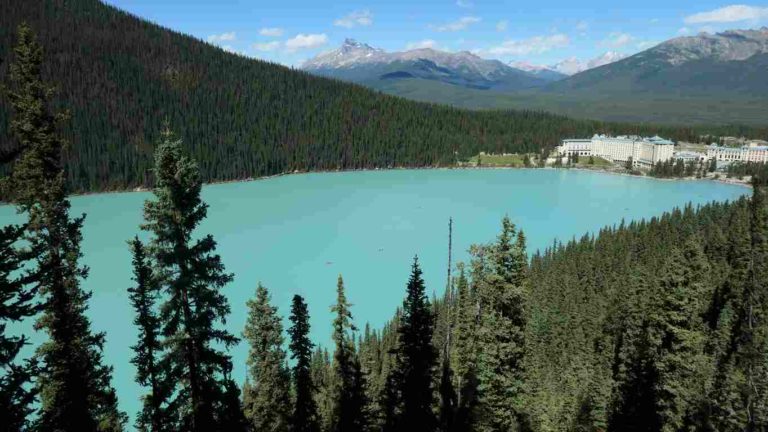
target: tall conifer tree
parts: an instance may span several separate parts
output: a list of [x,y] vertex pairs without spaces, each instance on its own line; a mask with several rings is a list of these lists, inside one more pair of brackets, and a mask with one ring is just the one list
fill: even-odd
[[208,235],[196,239],[193,232],[206,216],[208,207],[200,198],[202,184],[197,164],[183,154],[181,144],[166,125],[155,155],[155,199],[146,201],[144,209],[145,224],[141,227],[153,235],[147,248],[159,286],[165,296],[159,310],[162,318],[163,352],[162,362],[168,367],[168,381],[174,385],[169,402],[170,414],[178,423],[170,426],[174,430],[197,432],[216,430],[239,419],[232,419],[232,413],[238,413],[239,398],[233,398],[236,388],[229,377],[232,367],[230,356],[223,349],[229,348],[237,342],[237,338],[216,324],[224,324],[230,309],[220,289],[233,279],[225,270],[220,258],[215,252],[216,244],[212,236]]
[[414,259],[403,305],[403,310],[399,330],[399,337],[396,350],[396,368],[394,372],[398,389],[400,409],[397,421],[397,428],[407,428],[417,424],[420,431],[436,431],[437,421],[432,410],[434,399],[433,375],[437,364],[437,353],[432,343],[435,321],[429,301],[426,295],[426,289],[417,257]]
[[708,364],[704,352],[706,332],[702,317],[706,307],[703,300],[707,291],[705,278],[709,271],[707,262],[700,245],[700,238],[695,236],[686,242],[683,248],[674,250],[661,278],[657,300],[651,307],[652,311],[649,320],[649,342],[654,351],[653,366],[658,381],[653,385],[659,427],[662,432],[671,432],[683,430],[699,407],[705,390],[703,377],[708,375]]
[[748,431],[765,430],[768,426],[768,328],[768,201],[766,200],[764,187],[760,187],[760,179],[754,179],[753,194],[750,204],[750,229],[751,251],[747,265],[745,282],[733,332],[733,357],[729,375],[730,379],[724,386],[730,393],[725,399],[737,407],[729,417],[731,423],[741,426]]
[[295,362],[293,369],[293,377],[295,400],[291,421],[291,432],[319,432],[317,408],[313,395],[313,385],[311,373],[311,366],[313,345],[309,338],[310,325],[307,305],[301,295],[295,295],[293,298],[290,319],[292,325],[289,329],[291,357]]
[[361,368],[356,351],[354,333],[357,329],[354,325],[349,303],[346,298],[343,279],[340,274],[337,283],[337,303],[332,309],[336,316],[333,322],[333,338],[335,345],[333,367],[335,378],[333,415],[331,428],[331,432],[362,431],[366,426],[364,408],[366,404]]
[[458,430],[467,430],[472,421],[472,411],[476,405],[478,383],[477,374],[477,355],[476,351],[477,325],[477,301],[471,294],[468,281],[464,267],[460,266],[457,284],[457,321],[454,340],[454,347],[455,377],[457,393],[457,414],[456,422]]
[[496,243],[486,248],[488,271],[478,283],[481,315],[478,337],[479,347],[479,364],[478,368],[479,388],[479,402],[482,413],[478,419],[481,423],[483,430],[510,430],[515,428],[520,418],[520,404],[523,385],[523,360],[525,353],[525,332],[526,318],[524,284],[526,276],[527,261],[524,236],[518,232],[508,217],[502,219],[502,230]]
[[287,432],[290,428],[291,420],[290,377],[286,362],[286,354],[283,348],[282,322],[276,308],[270,304],[270,297],[266,288],[259,284],[255,300],[248,300],[249,315],[243,335],[250,347],[248,359],[248,384],[245,388],[243,396],[246,417],[253,430],[279,432]]
[[143,404],[142,409],[137,419],[137,428],[142,431],[158,432],[166,430],[163,405],[168,396],[167,388],[162,367],[159,361],[162,349],[160,337],[160,319],[157,314],[156,305],[158,292],[146,254],[145,247],[136,236],[130,243],[133,260],[133,269],[135,286],[128,289],[130,299],[136,313],[134,324],[139,328],[139,340],[133,347],[135,355],[131,362],[137,367],[137,375],[136,379],[139,384],[149,389],[149,393],[143,397]]
[[37,312],[38,306],[34,299],[35,292],[28,283],[32,282],[32,275],[22,273],[22,267],[29,257],[27,252],[17,246],[17,242],[23,237],[24,226],[9,225],[0,229],[0,424],[8,431],[22,431],[28,426],[28,418],[33,411],[32,404],[35,400],[35,393],[29,388],[34,368],[34,362],[20,362],[16,359],[24,345],[28,343],[26,336],[15,336],[6,333],[7,324],[33,316]]
[[38,429],[42,431],[120,431],[126,420],[124,414],[118,411],[116,395],[110,384],[112,369],[103,364],[102,353],[104,333],[92,333],[89,319],[85,315],[90,294],[80,287],[81,280],[87,276],[88,269],[80,265],[83,216],[74,219],[70,218],[62,156],[64,142],[57,133],[57,125],[65,116],[53,114],[49,107],[53,89],[41,79],[43,52],[30,27],[23,25],[18,28],[18,43],[14,50],[15,60],[11,67],[12,90],[10,96],[14,114],[10,127],[22,152],[14,167],[11,179],[12,200],[28,218],[26,239],[35,258],[36,288],[43,300],[43,313],[36,325],[48,334],[48,340],[39,347],[37,354],[42,365],[36,382],[41,396]]

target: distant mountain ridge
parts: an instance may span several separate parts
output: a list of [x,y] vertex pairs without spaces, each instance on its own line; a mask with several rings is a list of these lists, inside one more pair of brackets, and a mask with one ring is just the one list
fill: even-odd
[[618,121],[632,121],[767,124],[765,113],[768,103],[768,27],[758,29],[729,31],[676,38],[658,44],[632,56],[610,51],[587,61],[572,57],[548,66],[519,61],[501,67],[497,60],[485,60],[469,52],[447,53],[431,49],[412,50],[401,53],[391,53],[349,40],[340,48],[305,62],[305,70],[311,73],[355,82],[387,93],[421,101],[441,103],[471,109],[540,109],[573,116]]
[[543,91],[564,93],[585,92],[590,93],[599,92],[625,96],[641,93],[670,92],[683,96],[702,95],[733,97],[734,93],[768,96],[768,27],[754,30],[733,30],[715,34],[704,33],[694,36],[674,38],[632,56],[604,66],[591,69],[547,86]]
[[497,60],[487,60],[467,51],[452,53],[429,48],[422,48],[399,52],[388,52],[351,39],[346,39],[340,48],[319,55],[303,63],[300,68],[314,74],[356,82],[376,88],[383,81],[394,79],[416,79],[433,80],[470,88],[509,91],[541,87],[552,81],[552,77],[539,75],[515,68]]

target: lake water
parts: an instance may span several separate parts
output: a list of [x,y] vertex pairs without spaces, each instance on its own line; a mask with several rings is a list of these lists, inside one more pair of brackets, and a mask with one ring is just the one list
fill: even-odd
[[[542,170],[405,170],[293,175],[258,181],[205,186],[203,198],[211,207],[199,233],[213,233],[227,271],[235,273],[235,280],[224,289],[233,311],[226,325],[239,337],[246,319],[245,301],[252,297],[259,280],[271,290],[273,301],[286,317],[293,294],[301,294],[308,300],[314,342],[330,345],[331,322],[337,275],[343,274],[352,311],[360,328],[367,322],[378,328],[390,318],[403,297],[414,253],[419,256],[429,292],[443,293],[446,279],[448,217],[454,217],[454,260],[466,260],[469,245],[492,240],[498,232],[501,218],[507,213],[527,235],[530,251],[548,246],[556,239],[564,241],[627,219],[649,218],[691,201],[695,204],[735,199],[751,192],[747,188],[708,181],[664,181],[591,172],[546,169]],[[136,234],[142,218],[142,204],[151,193],[118,193],[73,197],[73,213],[87,213],[84,229],[83,262],[90,267],[90,276],[83,286],[93,292],[89,312],[95,331],[106,331],[105,357],[114,367],[114,381],[122,407],[132,416],[140,406],[139,397],[143,390],[134,383],[134,369],[130,362],[136,332],[126,290],[131,284],[131,259],[126,242]],[[242,383],[247,348],[242,344],[232,352],[236,378]],[[0,224],[20,221],[11,207],[0,207]]]

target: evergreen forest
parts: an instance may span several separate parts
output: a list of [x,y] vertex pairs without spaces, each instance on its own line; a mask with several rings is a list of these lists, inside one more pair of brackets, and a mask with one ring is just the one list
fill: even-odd
[[[593,133],[659,135],[678,140],[699,141],[701,135],[767,137],[768,129],[737,126],[662,126],[577,120],[538,111],[473,111],[410,101],[338,81],[315,77],[300,71],[230,53],[199,40],[145,21],[96,0],[5,0],[0,3],[0,84],[9,88],[16,28],[25,22],[35,30],[46,57],[40,68],[43,79],[53,84],[51,106],[70,119],[61,126],[67,187],[75,193],[154,186],[154,154],[165,119],[184,140],[181,147],[198,162],[202,181],[207,182],[247,179],[299,171],[407,167],[450,166],[480,153],[546,153],[566,137],[590,137]],[[9,124],[13,108],[7,98],[0,98],[0,150],[10,153],[17,151]]]

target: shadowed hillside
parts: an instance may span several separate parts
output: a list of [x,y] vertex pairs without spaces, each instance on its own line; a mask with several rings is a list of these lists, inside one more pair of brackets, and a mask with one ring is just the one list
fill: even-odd
[[[455,156],[466,157],[481,151],[533,152],[556,144],[563,136],[586,136],[598,131],[656,133],[683,139],[699,133],[687,128],[656,128],[573,120],[537,112],[474,112],[407,101],[336,81],[319,78],[284,67],[231,54],[196,39],[166,29],[93,0],[7,0],[0,5],[0,79],[6,84],[15,28],[24,20],[34,28],[44,48],[44,78],[58,86],[57,104],[72,114],[63,131],[72,144],[67,156],[67,175],[74,191],[116,189],[150,184],[151,153],[165,118],[184,140],[184,145],[200,163],[204,181],[233,180],[300,170],[348,169],[398,166],[428,166],[453,164]],[[0,142],[8,147],[8,100],[0,100]],[[730,135],[740,131],[728,128],[710,131]]]

